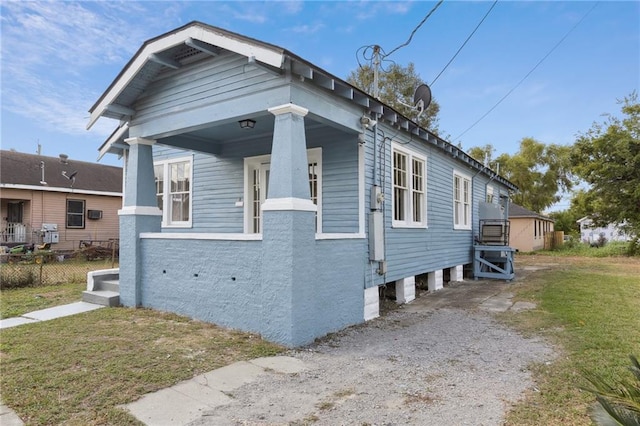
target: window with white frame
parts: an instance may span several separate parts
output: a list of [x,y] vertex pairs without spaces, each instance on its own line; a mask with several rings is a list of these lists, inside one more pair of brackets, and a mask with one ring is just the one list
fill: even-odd
[[154,167],[156,194],[158,206],[163,212],[162,224],[166,227],[187,227],[191,226],[192,199],[191,194],[192,168],[192,157],[180,157],[182,158],[171,159],[155,162]]
[[[245,158],[245,232],[250,233],[262,233],[262,205],[267,198],[270,169],[271,155],[264,155],[253,157]],[[321,148],[313,148],[307,150],[308,163],[308,170],[310,193],[310,199],[317,206],[316,221],[316,232],[322,233],[322,222],[321,218],[322,210],[322,153]]]
[[489,203],[494,203],[495,198],[494,197],[494,188],[491,186],[487,186],[486,189],[486,202]]
[[454,229],[471,229],[471,178],[467,175],[454,171],[453,180],[454,222]]
[[393,145],[393,190],[392,195],[393,217],[392,223],[394,227],[426,227],[427,222],[426,217],[426,157],[398,145]]

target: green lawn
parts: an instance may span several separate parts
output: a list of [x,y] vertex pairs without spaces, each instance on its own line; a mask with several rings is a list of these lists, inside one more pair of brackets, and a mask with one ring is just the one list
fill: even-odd
[[139,424],[137,420],[116,406],[134,401],[146,393],[161,389],[197,375],[237,361],[273,355],[282,351],[282,347],[263,341],[256,335],[231,331],[175,315],[145,309],[105,308],[79,315],[6,329],[0,331],[0,380],[3,402],[12,408],[28,425],[44,425],[59,424],[82,425],[111,424],[116,425]]
[[533,392],[510,413],[507,423],[522,425],[580,425],[589,424],[588,409],[594,400],[591,394],[581,391],[580,386],[588,385],[583,376],[584,371],[594,372],[612,380],[628,375],[629,354],[640,356],[640,259],[621,257],[597,258],[543,256],[518,256],[516,268],[528,265],[543,264],[551,265],[550,269],[534,273],[513,287],[517,299],[533,301],[538,304],[538,309],[524,313],[503,315],[502,319],[528,334],[540,335],[547,338],[558,347],[560,354],[556,361],[548,365],[536,366],[537,392]]
[[72,283],[70,284],[64,284],[3,290],[0,294],[0,319],[2,319],[18,316],[26,313],[59,305],[81,301],[82,291],[86,290],[86,283]]

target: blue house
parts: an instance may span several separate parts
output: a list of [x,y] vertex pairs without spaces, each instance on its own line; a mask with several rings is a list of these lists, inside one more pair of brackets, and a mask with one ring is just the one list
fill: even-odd
[[415,296],[416,276],[427,277],[430,291],[442,287],[443,277],[461,281],[464,267],[472,264],[479,203],[488,200],[505,205],[515,186],[463,152],[376,99],[285,49],[195,21],[145,42],[92,107],[89,128],[101,117],[116,119],[121,123],[99,150],[101,156],[109,153],[123,156],[125,175],[124,201],[120,216],[120,302],[126,306],[142,306],[182,314],[201,320],[261,334],[266,339],[290,346],[307,344],[319,336],[377,317],[382,288],[394,288],[398,303],[410,302]]

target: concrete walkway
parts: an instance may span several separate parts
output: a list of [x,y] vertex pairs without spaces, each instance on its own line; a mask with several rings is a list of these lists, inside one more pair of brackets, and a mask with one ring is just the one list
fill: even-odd
[[241,386],[252,382],[259,376],[263,374],[295,374],[305,370],[304,363],[300,360],[292,357],[282,356],[257,358],[247,361],[241,361],[192,378],[165,389],[151,393],[132,403],[119,407],[126,410],[143,423],[155,426],[169,426],[184,425],[202,418],[217,407],[230,403],[233,399],[227,394]]
[[64,317],[103,308],[104,306],[83,302],[77,302],[69,304],[53,307],[28,313],[18,317],[4,319],[0,320],[0,329],[3,329],[17,326],[36,322],[45,321],[57,318]]

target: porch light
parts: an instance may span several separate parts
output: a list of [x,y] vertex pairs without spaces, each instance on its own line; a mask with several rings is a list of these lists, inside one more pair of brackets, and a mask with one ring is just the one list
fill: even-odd
[[246,119],[238,121],[239,124],[242,129],[253,129],[255,125],[256,121],[251,119]]

